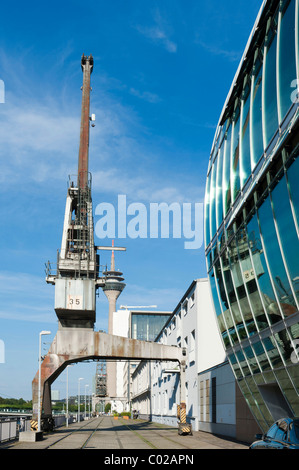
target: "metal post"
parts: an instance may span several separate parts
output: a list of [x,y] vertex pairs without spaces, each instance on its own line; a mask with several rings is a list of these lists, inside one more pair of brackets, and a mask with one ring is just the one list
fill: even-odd
[[69,416],[68,409],[68,367],[70,366],[67,366],[66,371],[66,376],[67,374],[66,381],[66,427],[68,427],[68,414]]
[[84,418],[86,421],[86,387],[88,387],[88,384],[86,384],[85,387],[85,407]]
[[77,420],[79,424],[80,421],[80,380],[83,380],[83,378],[79,378],[78,381],[78,416]]
[[39,333],[39,373],[38,392],[38,432],[42,431],[41,430],[41,339],[42,335],[48,335],[52,333],[49,331],[44,331],[44,330]]

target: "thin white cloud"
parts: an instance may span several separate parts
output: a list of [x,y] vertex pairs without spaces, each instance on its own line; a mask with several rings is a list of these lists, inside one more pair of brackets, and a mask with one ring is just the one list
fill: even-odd
[[168,24],[167,26],[164,20],[163,20],[159,10],[157,9],[154,15],[154,25],[150,27],[146,26],[137,25],[136,28],[140,34],[141,34],[155,43],[161,45],[170,53],[177,53],[177,44],[169,38],[169,34],[167,34],[166,29],[169,29]]
[[133,202],[143,202],[147,203],[154,202],[164,202],[169,203],[176,202],[180,203],[195,202],[201,202],[205,190],[198,185],[184,184],[180,179],[180,185],[171,180],[165,181],[162,176],[155,175],[155,178],[152,178],[147,175],[142,175],[136,176],[134,169],[131,171],[114,168],[97,171],[93,173],[93,188],[98,192],[117,195],[121,194],[126,195],[128,199],[128,203]]
[[239,61],[242,55],[242,51],[233,50],[229,50],[223,49],[223,48],[216,45],[210,44],[212,43],[207,43],[197,38],[196,43],[203,48],[213,55],[220,56],[221,56],[230,61],[233,62]]
[[134,89],[136,88],[130,88],[130,94],[139,98],[145,101],[152,103],[158,103],[160,100],[159,96],[153,93],[145,91],[146,92],[139,92],[141,91]]
[[182,290],[175,288],[151,288],[145,287],[138,285],[131,284],[126,287],[123,293],[121,299],[119,303],[123,305],[157,305],[157,311],[161,310],[166,311],[172,312],[176,306],[178,301],[182,295]]
[[6,271],[0,271],[0,293],[1,297],[0,314],[0,318],[18,321],[43,322],[49,322],[53,323],[57,321],[56,315],[54,311],[54,291],[47,285],[43,276],[34,275],[27,273],[17,273]]

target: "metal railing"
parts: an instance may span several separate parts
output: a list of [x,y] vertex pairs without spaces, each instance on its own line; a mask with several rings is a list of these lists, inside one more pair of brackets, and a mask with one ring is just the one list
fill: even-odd
[[19,436],[19,432],[26,431],[30,430],[30,418],[23,417],[25,418],[9,417],[11,418],[0,418],[0,444],[7,441],[14,440]]

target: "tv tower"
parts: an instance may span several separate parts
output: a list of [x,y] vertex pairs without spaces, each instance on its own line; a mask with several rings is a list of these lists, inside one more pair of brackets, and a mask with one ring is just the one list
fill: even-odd
[[[113,335],[113,314],[116,310],[116,302],[119,296],[122,292],[126,285],[123,283],[124,279],[121,272],[116,271],[115,267],[114,244],[114,239],[112,242],[111,264],[110,271],[102,272],[105,277],[105,283],[103,287],[103,290],[108,300],[109,304],[108,330],[108,334]],[[116,385],[116,362],[107,362],[107,395],[112,398],[117,396]],[[119,249],[125,250],[123,248],[118,248]]]
[[109,271],[102,272],[105,277],[105,285],[103,286],[103,290],[108,300],[109,304],[108,334],[113,334],[113,314],[116,310],[116,302],[119,296],[125,287],[125,284],[123,283],[124,279],[122,276],[124,274],[115,270],[115,262],[114,249],[115,251],[114,243],[114,239],[112,242],[111,267]]

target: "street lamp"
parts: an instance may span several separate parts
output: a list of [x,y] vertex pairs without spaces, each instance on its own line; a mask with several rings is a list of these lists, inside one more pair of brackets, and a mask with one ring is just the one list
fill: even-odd
[[68,368],[73,366],[73,364],[69,364],[66,369],[66,427],[68,427],[69,409],[68,391]]
[[87,384],[85,386],[85,410],[84,417],[86,421],[86,388],[90,386]]
[[84,379],[83,378],[79,378],[78,381],[78,422],[79,424],[80,412],[80,381]]
[[41,337],[44,335],[49,335],[52,333],[49,331],[42,330],[39,334],[39,374],[38,393],[38,430],[40,433],[41,429]]

